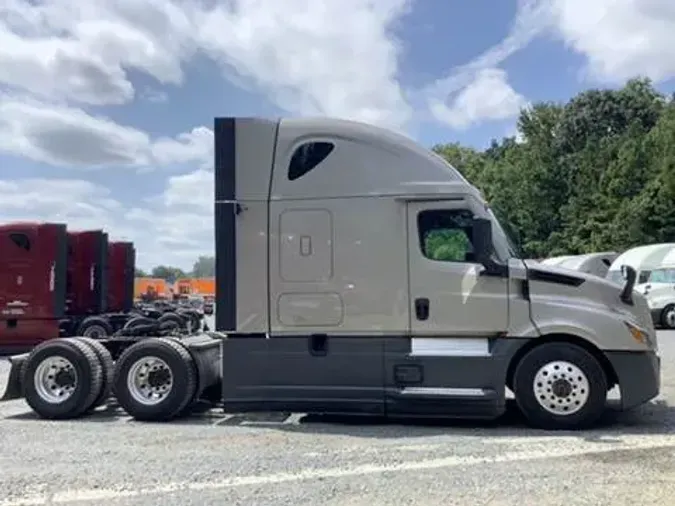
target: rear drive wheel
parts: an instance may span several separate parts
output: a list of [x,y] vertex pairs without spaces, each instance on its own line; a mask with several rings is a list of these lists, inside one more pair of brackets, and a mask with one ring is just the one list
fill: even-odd
[[102,367],[94,351],[87,344],[71,338],[60,338],[43,342],[33,349],[24,365],[22,376],[23,394],[28,404],[39,416],[49,419],[62,419],[75,418],[86,412],[93,404],[101,391],[103,376]]
[[664,308],[661,314],[660,321],[662,327],[666,329],[671,330],[675,329],[675,304],[670,304]]
[[193,310],[187,310],[180,314],[186,321],[186,329],[189,334],[193,334],[199,332],[201,325],[201,319],[200,314]]
[[77,335],[80,336],[96,339],[102,339],[112,335],[113,329],[109,322],[105,319],[99,316],[92,316],[86,318],[80,325],[77,331]]
[[146,421],[167,421],[179,415],[192,402],[197,386],[197,371],[195,362],[187,350],[179,343],[171,339],[157,338],[149,338],[135,344],[123,352],[115,366],[114,391],[118,402],[127,413],[137,420]]
[[587,351],[576,345],[560,342],[541,344],[526,354],[517,365],[514,377],[514,392],[517,403],[530,424],[535,427],[545,429],[579,429],[589,427],[596,423],[604,411],[607,395],[607,379],[600,363]]
[[183,330],[187,328],[187,316],[184,317],[178,314],[172,312],[168,312],[159,317],[157,321],[161,327],[166,329],[168,324],[170,324],[176,328]]
[[93,350],[97,357],[102,368],[102,385],[98,396],[87,411],[92,411],[106,402],[111,394],[114,376],[114,365],[112,356],[108,349],[100,342],[95,339],[84,337],[77,337],[76,339],[86,344]]
[[155,325],[157,321],[149,317],[141,316],[135,316],[128,320],[122,328],[126,330],[146,325]]

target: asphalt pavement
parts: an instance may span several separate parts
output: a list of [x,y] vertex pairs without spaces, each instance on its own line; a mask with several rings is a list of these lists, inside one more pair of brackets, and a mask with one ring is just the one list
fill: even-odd
[[[105,410],[79,421],[51,422],[38,420],[21,400],[0,404],[0,506],[37,504],[90,505],[308,505],[314,506],[449,505],[672,505],[675,492],[675,409],[670,405],[675,399],[675,331],[659,335],[663,363],[662,394],[654,401],[634,411],[621,413],[610,406],[601,426],[591,431],[553,433],[526,428],[514,405],[500,421],[490,423],[394,424],[290,415],[227,416],[214,411],[166,424],[145,424],[133,421],[121,411]],[[0,360],[0,391],[4,386],[8,365]]]

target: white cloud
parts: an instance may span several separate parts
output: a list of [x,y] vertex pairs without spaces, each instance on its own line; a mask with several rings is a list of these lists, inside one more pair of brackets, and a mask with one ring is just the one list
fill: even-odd
[[201,162],[203,166],[212,167],[213,137],[213,131],[206,127],[202,126],[195,128],[190,132],[180,134],[175,138],[161,138],[156,140],[153,144],[151,149],[153,158],[160,164],[181,163],[189,162],[197,160]]
[[[550,0],[518,0],[517,12],[508,35],[496,45],[490,48],[468,63],[453,69],[449,75],[432,83],[424,91],[428,107],[435,118],[456,128],[464,128],[468,125],[467,121],[475,123],[485,120],[504,119],[517,113],[514,104],[523,102],[523,98],[510,86],[498,67],[512,55],[526,47],[538,36],[548,29],[552,20]],[[472,100],[478,98],[478,92],[486,97],[488,104],[472,106],[468,103]],[[490,97],[490,86],[494,86],[494,97]],[[446,103],[454,98],[455,103],[449,107]],[[507,103],[501,103],[499,99],[503,99]]]
[[123,239],[134,233],[133,229],[119,220],[120,213],[124,212],[124,206],[114,198],[108,189],[85,180],[65,179],[27,178],[16,180],[0,180],[0,214],[5,222],[20,221],[35,221],[65,223],[73,230],[104,229],[112,233],[112,238]]
[[152,244],[147,244],[147,237],[138,239],[146,242],[143,264],[149,266],[172,262],[188,270],[199,255],[214,254],[214,221],[213,194],[214,180],[213,171],[200,169],[191,173],[170,177],[161,196],[151,199],[151,204],[145,208],[134,208],[125,213],[125,220],[139,230],[152,230]]
[[187,133],[179,134],[175,139],[163,138],[153,141],[146,133],[132,127],[123,126],[104,117],[91,115],[81,109],[77,108],[0,95],[0,152],[6,153],[57,166],[95,168],[110,166],[149,166],[179,163],[197,162],[202,165],[212,163],[212,133],[207,127],[198,127]]
[[569,47],[586,57],[589,76],[600,81],[618,83],[637,75],[646,75],[657,81],[669,79],[675,76],[675,2],[670,0],[552,0],[553,13],[558,33]]
[[150,162],[148,150],[151,141],[146,134],[136,129],[122,126],[105,118],[92,116],[80,109],[56,105],[49,105],[30,100],[17,100],[10,97],[0,97],[0,151],[54,165],[95,167],[107,165],[142,165]]
[[507,81],[507,75],[505,71],[498,69],[484,69],[477,73],[473,82],[464,88],[454,97],[450,107],[439,101],[432,102],[430,106],[433,114],[454,129],[463,130],[477,123],[488,120],[502,120],[511,118],[517,115],[521,109],[527,102],[525,98],[514,90]]
[[160,0],[90,0],[83,2],[76,0],[45,0],[37,4],[19,0],[5,0],[0,5],[0,82],[46,97],[72,100],[88,104],[121,104],[134,98],[134,88],[127,73],[129,69],[142,71],[162,83],[180,84],[184,78],[180,63],[195,51],[192,41],[193,26],[187,12],[174,3]]
[[409,120],[411,111],[397,80],[398,45],[389,31],[394,22],[407,12],[408,0],[349,0],[335,1],[303,0],[239,0],[197,13],[199,43],[215,60],[220,61],[267,92],[282,108],[307,115],[328,115],[360,120],[400,128]]
[[[125,104],[135,99],[164,100],[166,89],[157,85],[180,85],[184,79],[182,65],[199,51],[221,65],[226,77],[264,92],[280,107],[293,114],[332,115],[404,129],[412,112],[397,78],[399,45],[389,29],[407,12],[409,0],[233,0],[228,2],[149,0],[42,0],[38,3],[21,0],[0,1],[0,109],[0,151],[58,167],[77,168],[131,167],[141,170],[163,165],[190,164],[195,171],[167,179],[164,191],[130,209],[117,200],[124,197],[92,183],[73,179],[0,181],[0,213],[7,219],[64,220],[73,228],[106,228],[114,238],[135,240],[141,267],[170,262],[188,268],[199,254],[213,251],[213,220],[212,131],[200,126],[175,137],[154,138],[130,125],[125,126],[91,110],[92,106]],[[158,82],[139,87],[129,71],[141,72]]]
[[213,254],[213,217],[212,194],[213,180],[208,171],[200,170],[192,174],[170,178],[164,196],[143,208],[128,208],[115,198],[109,189],[85,180],[32,178],[13,180],[0,180],[0,212],[4,222],[22,221],[66,222],[70,230],[86,230],[103,229],[110,234],[110,240],[133,240],[136,246],[139,266],[147,269],[159,264],[170,264],[189,269],[200,254]]
[[0,82],[52,99],[57,98],[89,104],[121,104],[134,99],[135,90],[127,71],[133,69],[146,73],[162,83],[179,84],[183,81],[182,63],[200,49],[239,76],[263,89],[281,107],[293,113],[339,116],[402,128],[412,113],[397,80],[398,43],[388,30],[408,9],[409,0],[235,0],[210,6],[211,2],[173,2],[166,0],[46,0],[36,5],[20,0],[5,0],[0,8]]
[[212,171],[201,169],[191,173],[169,178],[166,190],[163,196],[163,203],[168,207],[174,206],[179,207],[183,206],[209,212],[213,211],[214,191],[214,175]]
[[[458,99],[473,96],[484,72],[497,68],[511,56],[526,47],[538,36],[553,34],[561,39],[570,48],[585,57],[587,65],[587,75],[595,80],[612,84],[619,84],[632,77],[643,75],[660,82],[675,77],[675,1],[665,0],[519,0],[516,17],[506,38],[465,65],[456,68],[446,77],[435,82],[424,90],[427,103],[432,114],[436,119],[456,128],[464,128],[469,117],[475,122],[493,119],[502,119],[505,111],[515,109],[509,106],[515,101],[518,93],[505,87],[505,79],[493,79],[494,95],[504,97],[506,105],[493,98],[486,104],[473,110],[473,115],[462,113]],[[454,103],[448,106],[448,101],[455,99]]]

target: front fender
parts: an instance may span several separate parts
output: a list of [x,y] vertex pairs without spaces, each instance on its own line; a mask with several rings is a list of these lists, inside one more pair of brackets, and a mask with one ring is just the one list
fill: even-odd
[[595,301],[584,299],[575,300],[571,298],[558,297],[541,297],[532,301],[531,314],[534,323],[543,335],[555,333],[571,334],[587,340],[601,350],[632,351],[645,351],[650,348],[643,343],[636,341],[629,332],[626,322],[630,319],[629,315],[623,314]]
[[575,336],[583,339],[589,342],[598,348],[601,348],[600,344],[593,334],[583,327],[571,324],[569,322],[551,321],[547,321],[537,325],[537,326],[542,336],[548,335],[561,334]]

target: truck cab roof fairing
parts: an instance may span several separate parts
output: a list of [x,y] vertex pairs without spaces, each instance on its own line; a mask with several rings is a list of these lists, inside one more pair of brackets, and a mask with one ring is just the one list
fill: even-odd
[[[280,120],[271,195],[271,199],[303,199],[342,198],[407,195],[420,192],[439,193],[444,185],[457,182],[464,188],[470,186],[460,172],[434,153],[422,147],[406,136],[378,127],[348,120],[317,118],[290,118]],[[295,152],[301,147],[314,142],[330,143],[335,147],[318,166],[301,177],[290,182],[288,176],[288,167]]]

